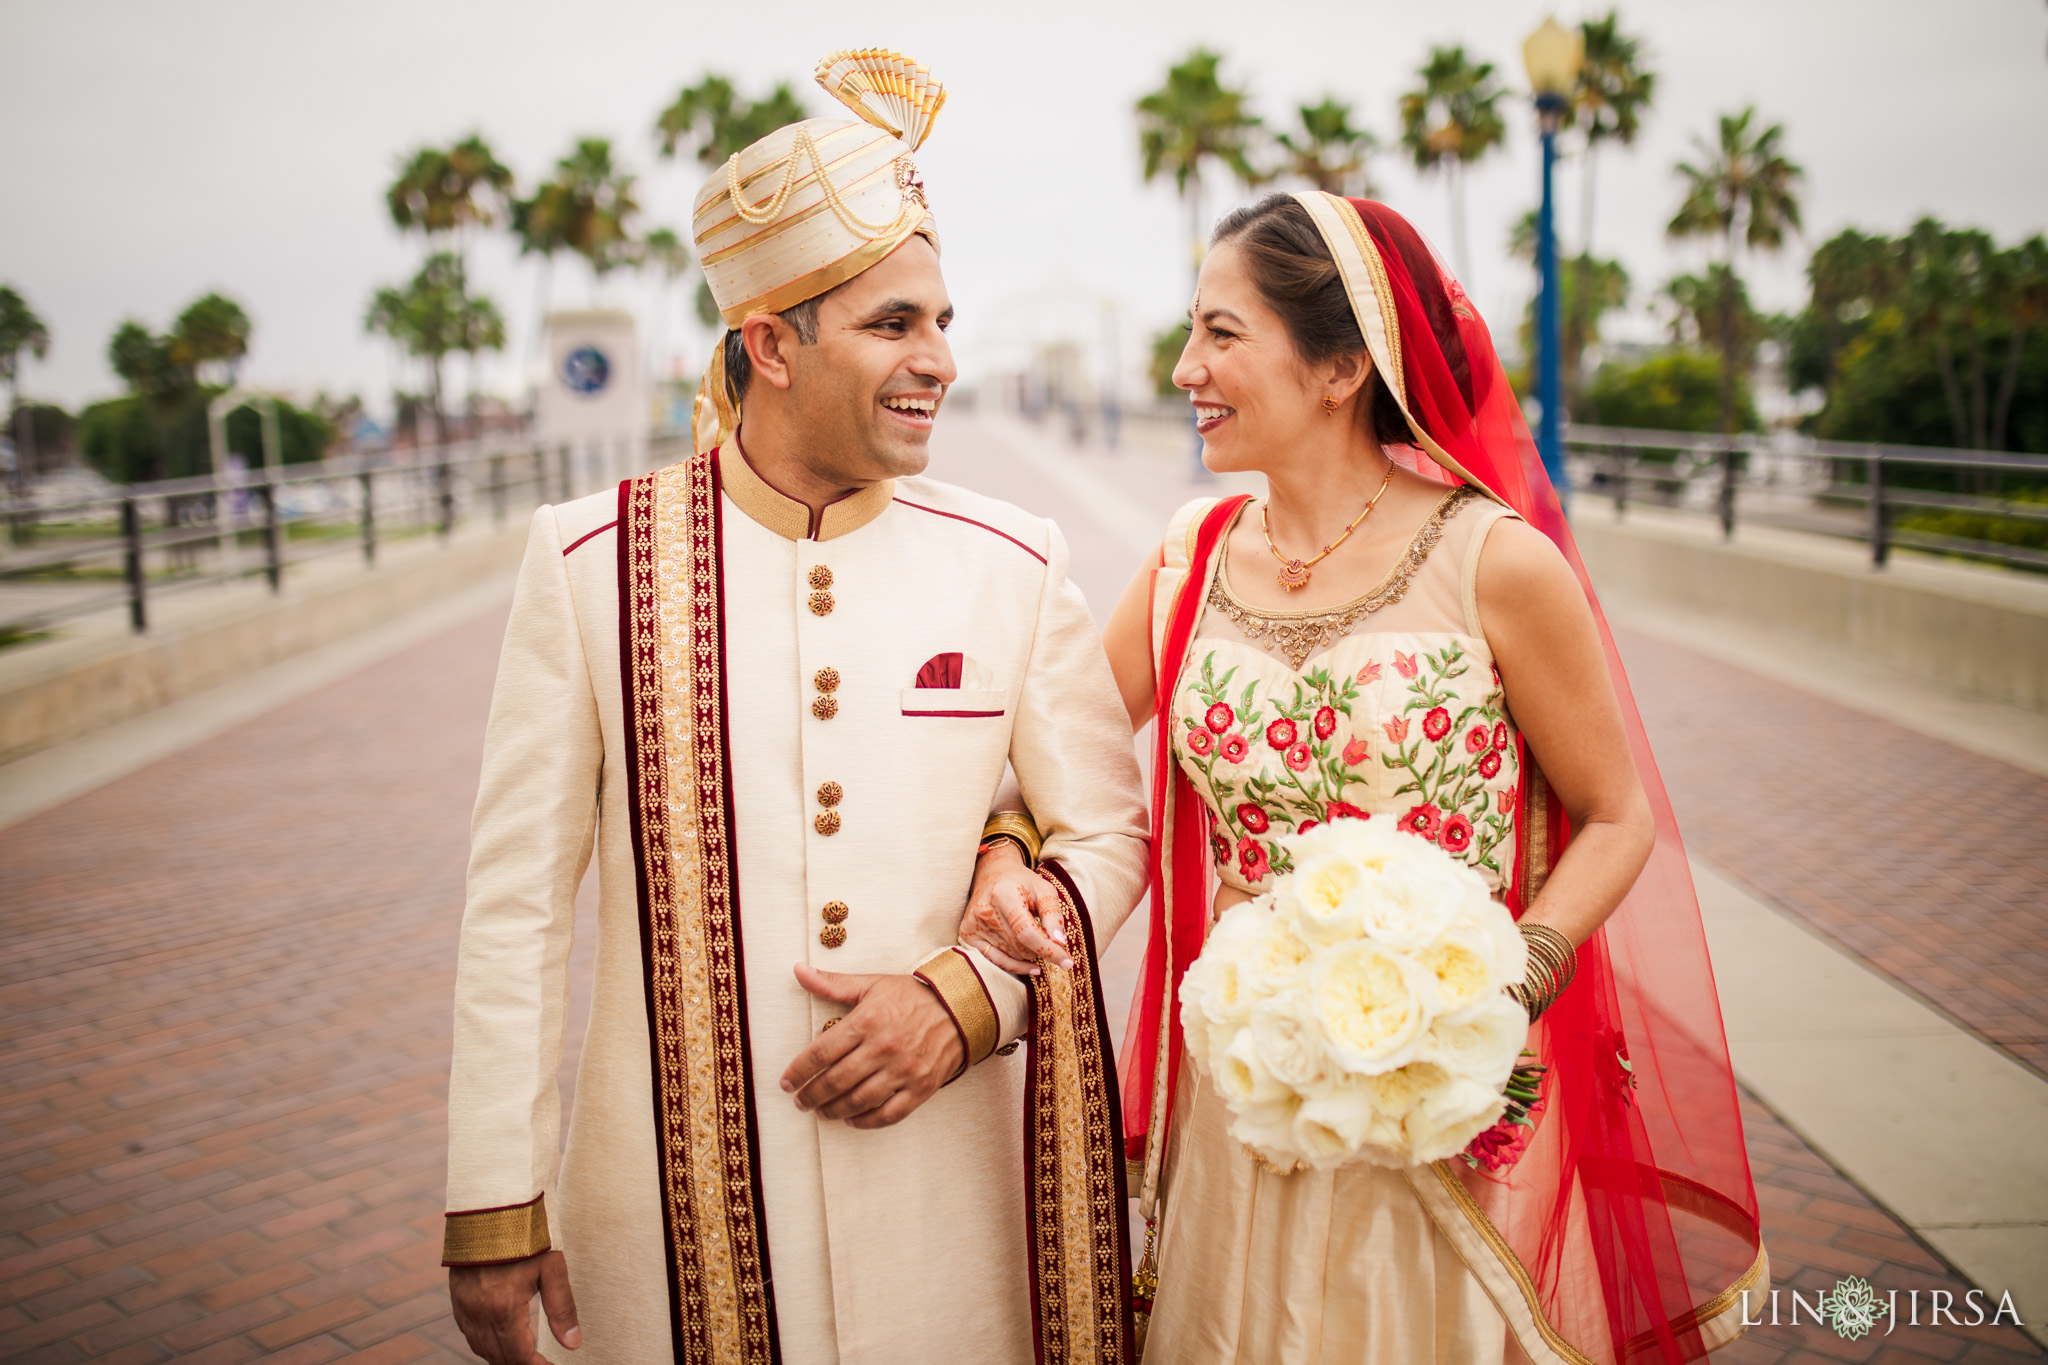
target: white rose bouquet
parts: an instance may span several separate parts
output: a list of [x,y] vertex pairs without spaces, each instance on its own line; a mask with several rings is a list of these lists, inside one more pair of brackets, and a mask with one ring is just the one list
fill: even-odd
[[1435,845],[1399,830],[1393,820],[1344,818],[1281,839],[1294,865],[1267,893],[1222,915],[1179,991],[1186,1045],[1233,1111],[1232,1134],[1277,1169],[1337,1166],[1356,1161],[1397,1168],[1449,1158],[1504,1118],[1526,1122],[1526,1105],[1509,1112],[1511,1082],[1528,1031],[1528,1015],[1503,989],[1524,979],[1527,949],[1511,917],[1472,869]]

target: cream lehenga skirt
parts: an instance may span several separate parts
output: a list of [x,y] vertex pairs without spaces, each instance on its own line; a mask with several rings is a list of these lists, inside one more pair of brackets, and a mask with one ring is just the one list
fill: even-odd
[[1439,1231],[1402,1172],[1362,1165],[1281,1176],[1260,1164],[1228,1131],[1228,1107],[1198,1072],[1184,1063],[1179,1081],[1158,1253],[1159,1283],[1144,1353],[1148,1365],[1499,1365],[1507,1355],[1507,1327],[1486,1292]]

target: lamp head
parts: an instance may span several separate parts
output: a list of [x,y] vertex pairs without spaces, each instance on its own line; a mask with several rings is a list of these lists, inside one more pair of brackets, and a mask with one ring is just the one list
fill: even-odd
[[1569,96],[1579,76],[1585,57],[1584,37],[1580,31],[1563,28],[1553,17],[1548,17],[1523,43],[1523,57],[1530,84],[1539,101],[1560,101]]

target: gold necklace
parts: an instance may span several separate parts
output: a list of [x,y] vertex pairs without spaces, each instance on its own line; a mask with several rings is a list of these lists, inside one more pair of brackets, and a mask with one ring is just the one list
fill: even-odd
[[1283,555],[1272,540],[1268,518],[1269,501],[1261,510],[1261,529],[1267,545],[1274,557],[1283,566],[1276,577],[1279,585],[1289,593],[1306,586],[1310,581],[1312,569],[1343,543],[1364,521],[1390,486],[1394,466],[1390,461],[1381,486],[1358,516],[1338,537],[1307,561]]

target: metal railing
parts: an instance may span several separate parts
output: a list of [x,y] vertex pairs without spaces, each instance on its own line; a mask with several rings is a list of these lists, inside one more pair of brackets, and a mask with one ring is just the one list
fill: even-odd
[[487,518],[498,526],[542,503],[567,501],[688,455],[687,437],[677,432],[574,443],[540,443],[523,436],[491,436],[437,447],[337,457],[323,461],[113,487],[105,494],[49,501],[0,501],[0,519],[10,528],[0,549],[0,642],[23,638],[67,621],[125,606],[132,631],[147,632],[152,601],[165,594],[262,576],[273,592],[310,561],[348,552],[375,568],[381,547],[428,534],[446,541],[459,525]]
[[[1738,436],[1571,425],[1564,431],[1569,471],[1577,497],[1610,499],[1618,519],[1632,502],[1706,513],[1717,517],[1730,538],[1739,520],[1866,542],[1873,567],[1882,567],[1895,546],[2048,571],[2048,551],[1995,537],[2002,530],[2020,537],[2048,523],[2048,456],[1797,438],[1784,433]],[[1952,533],[1922,525],[1928,512],[1960,514],[1952,520],[1992,535]],[[1953,485],[1953,489],[1922,486],[1932,481]]]

